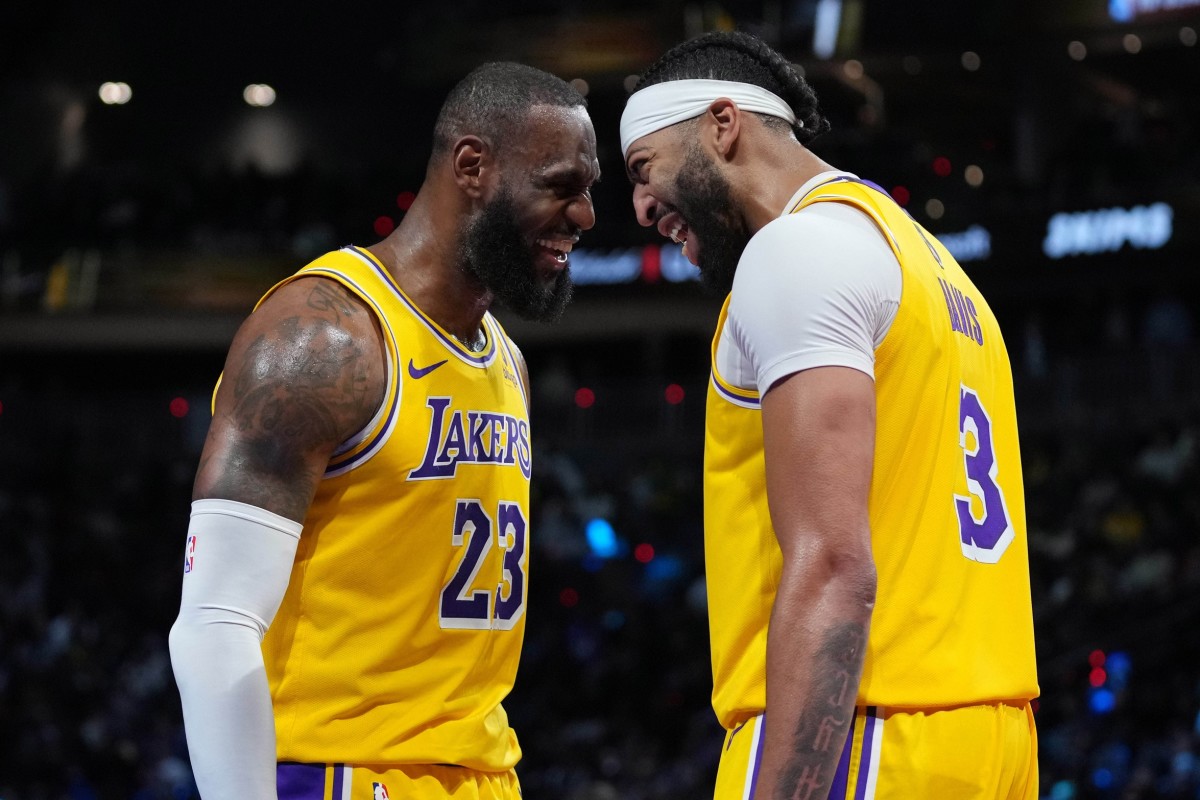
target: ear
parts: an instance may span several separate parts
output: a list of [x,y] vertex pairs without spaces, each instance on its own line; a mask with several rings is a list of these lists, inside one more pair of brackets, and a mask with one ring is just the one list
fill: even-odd
[[736,104],[728,98],[718,98],[709,107],[705,115],[705,128],[702,136],[715,151],[726,160],[731,160],[736,152],[737,142],[740,136],[742,113]]
[[478,136],[468,135],[460,138],[454,145],[452,159],[452,169],[456,183],[463,192],[473,199],[480,199],[485,193],[485,184],[492,170],[492,150],[490,144]]

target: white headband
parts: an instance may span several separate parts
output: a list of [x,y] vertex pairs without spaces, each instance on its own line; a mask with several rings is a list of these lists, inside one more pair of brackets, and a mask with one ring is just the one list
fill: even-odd
[[635,92],[628,100],[621,119],[620,128],[622,154],[627,155],[631,144],[639,138],[680,122],[702,115],[714,101],[720,98],[732,99],[741,110],[774,116],[785,120],[794,125],[800,124],[790,106],[775,94],[753,84],[711,79],[682,79],[655,84]]

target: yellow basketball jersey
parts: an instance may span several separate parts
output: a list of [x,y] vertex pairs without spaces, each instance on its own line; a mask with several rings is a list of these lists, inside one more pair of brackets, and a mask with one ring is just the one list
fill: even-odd
[[508,770],[520,759],[520,749],[501,702],[512,688],[524,634],[527,590],[530,451],[527,399],[509,339],[491,315],[484,316],[485,350],[471,353],[419,310],[369,251],[347,248],[322,256],[279,285],[301,277],[320,276],[340,282],[375,311],[387,347],[387,397],[373,422],[334,453],[307,515],[287,592],[262,646],[275,710],[278,759],[283,761],[373,764],[454,764],[487,771]]
[[[934,708],[997,700],[1027,700],[1037,693],[1022,476],[1010,364],[999,328],[988,305],[948,251],[887,196],[854,179],[840,177],[814,187],[789,212],[817,202],[844,202],[866,213],[884,233],[902,269],[902,296],[893,324],[875,354],[877,425],[869,520],[879,584],[857,704],[893,708]],[[765,709],[766,634],[783,561],[767,508],[760,399],[756,391],[734,386],[716,371],[716,350],[729,309],[727,298],[713,343],[714,364],[707,405],[705,468],[705,545],[714,684],[714,709],[727,729]]]

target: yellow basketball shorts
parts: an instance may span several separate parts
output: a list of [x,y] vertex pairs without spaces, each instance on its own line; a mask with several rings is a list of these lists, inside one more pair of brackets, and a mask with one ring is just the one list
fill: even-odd
[[277,765],[278,800],[448,800],[521,800],[521,789],[515,772],[490,773],[449,765],[406,765],[395,767],[377,765],[311,764],[285,762]]
[[[923,711],[897,711],[874,707],[858,708],[828,795],[831,800],[913,800],[917,798],[965,800],[1035,800],[1038,796],[1037,738],[1032,711],[1027,704],[1015,705],[1000,703]],[[762,747],[762,714],[727,732],[718,770],[714,800],[754,800]]]

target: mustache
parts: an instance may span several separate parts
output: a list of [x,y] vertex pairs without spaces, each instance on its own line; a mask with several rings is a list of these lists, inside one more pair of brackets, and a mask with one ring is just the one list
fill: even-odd
[[656,208],[654,218],[654,223],[656,224],[671,213],[678,213],[682,214],[679,209],[669,204],[661,203]]

